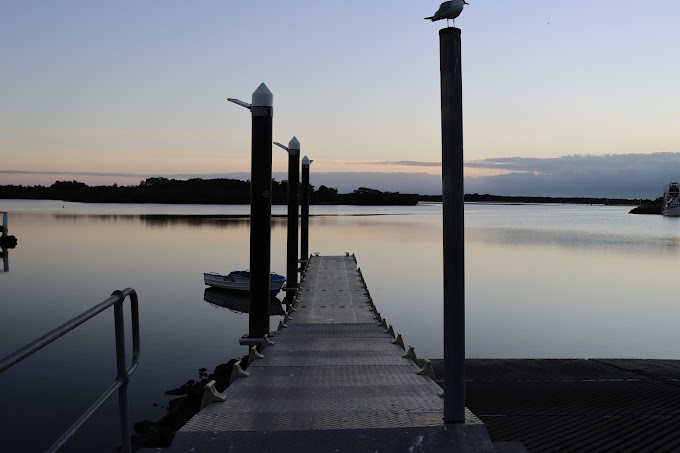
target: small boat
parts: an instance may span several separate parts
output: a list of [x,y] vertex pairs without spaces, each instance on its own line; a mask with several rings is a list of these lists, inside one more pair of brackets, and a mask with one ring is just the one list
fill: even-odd
[[[249,292],[250,284],[250,271],[234,271],[225,276],[216,272],[204,273],[204,283],[209,286],[236,291],[242,291]],[[285,277],[275,273],[271,273],[270,282],[270,292],[272,296],[275,296],[281,289],[285,281]]]
[[672,182],[665,186],[664,189],[663,206],[662,211],[662,215],[667,216],[680,216],[680,183]]

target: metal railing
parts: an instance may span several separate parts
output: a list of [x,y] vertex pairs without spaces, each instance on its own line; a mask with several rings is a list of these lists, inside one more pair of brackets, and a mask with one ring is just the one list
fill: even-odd
[[[50,448],[47,452],[54,452],[61,448],[111,397],[117,390],[118,394],[122,450],[127,453],[131,450],[127,389],[129,378],[137,367],[140,353],[140,344],[138,306],[138,299],[135,290],[130,287],[121,291],[114,291],[110,297],[99,304],[67,322],[22,348],[0,360],[0,374],[16,364],[110,307],[114,305],[115,338],[117,366],[117,376],[114,383]],[[123,303],[129,295],[130,300],[133,342],[132,341],[133,356],[130,366],[126,368]]]

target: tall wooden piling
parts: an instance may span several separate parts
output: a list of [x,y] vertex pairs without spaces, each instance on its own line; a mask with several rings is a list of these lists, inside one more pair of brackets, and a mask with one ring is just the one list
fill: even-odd
[[263,82],[253,94],[251,107],[252,119],[251,183],[250,248],[249,329],[248,339],[263,338],[269,332],[270,272],[271,234],[272,155],[273,95]]
[[290,299],[293,293],[298,286],[298,230],[299,208],[300,149],[300,143],[295,136],[289,143],[288,148],[289,159],[288,172],[288,191],[287,195],[288,207],[287,240],[287,268],[286,287],[288,291],[286,297]]
[[464,225],[463,145],[462,88],[461,55],[461,30],[457,28],[445,28],[440,30],[441,111],[442,137],[442,173],[443,219],[444,339],[445,384],[444,407],[444,422],[449,423],[465,423],[465,376],[464,372],[465,352]]
[[0,232],[1,236],[6,236],[8,233],[8,212],[2,212],[2,226]]
[[301,195],[301,248],[300,255],[302,263],[306,263],[309,257],[309,195],[310,166],[313,161],[306,156],[302,160],[302,172]]

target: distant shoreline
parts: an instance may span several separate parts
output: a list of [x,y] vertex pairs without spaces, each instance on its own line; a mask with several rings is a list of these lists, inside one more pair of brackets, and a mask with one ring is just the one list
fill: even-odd
[[[522,196],[504,196],[485,194],[478,194],[465,194],[464,198],[464,202],[495,203],[514,203],[518,204],[533,203],[575,204],[621,205],[637,206],[642,202],[650,200],[611,198],[581,197],[544,197]],[[427,201],[442,202],[442,196],[433,196],[419,195],[419,201]]]
[[598,198],[576,197],[514,197],[472,194],[465,194],[465,202],[494,203],[547,203],[570,204],[582,204],[614,206],[636,206],[628,212],[631,214],[661,214],[662,208],[662,202],[661,198],[654,200],[645,199],[645,200],[635,199],[637,200],[614,198]]
[[[246,181],[227,179],[200,179],[180,180],[161,178],[149,178],[136,186],[92,186],[76,181],[58,181],[49,187],[41,186],[0,185],[0,199],[47,200],[56,200],[70,202],[97,203],[146,204],[189,204],[248,205],[250,200],[250,183]],[[317,189],[312,186],[310,192],[310,204],[315,205],[401,206],[412,206],[420,202],[442,202],[442,195],[403,194],[398,192],[383,192],[378,190],[362,187],[351,193],[340,194],[337,189],[322,186]],[[660,200],[649,200],[595,197],[561,197],[507,196],[475,193],[464,195],[464,202],[517,204],[536,203],[637,206],[631,213],[660,214],[661,209]],[[287,181],[278,182],[273,179],[271,197],[273,205],[287,205]]]

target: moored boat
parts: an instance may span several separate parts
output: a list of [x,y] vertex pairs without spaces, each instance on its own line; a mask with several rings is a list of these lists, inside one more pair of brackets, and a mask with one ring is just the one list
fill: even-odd
[[672,182],[665,186],[664,189],[663,206],[662,211],[662,215],[667,216],[680,216],[680,183],[676,182]]
[[[227,275],[223,275],[215,272],[208,273],[204,273],[204,283],[209,286],[236,291],[242,291],[249,292],[250,284],[250,275],[249,271],[233,271]],[[275,273],[271,273],[270,282],[270,292],[272,296],[275,296],[281,289],[285,281],[285,277]]]

